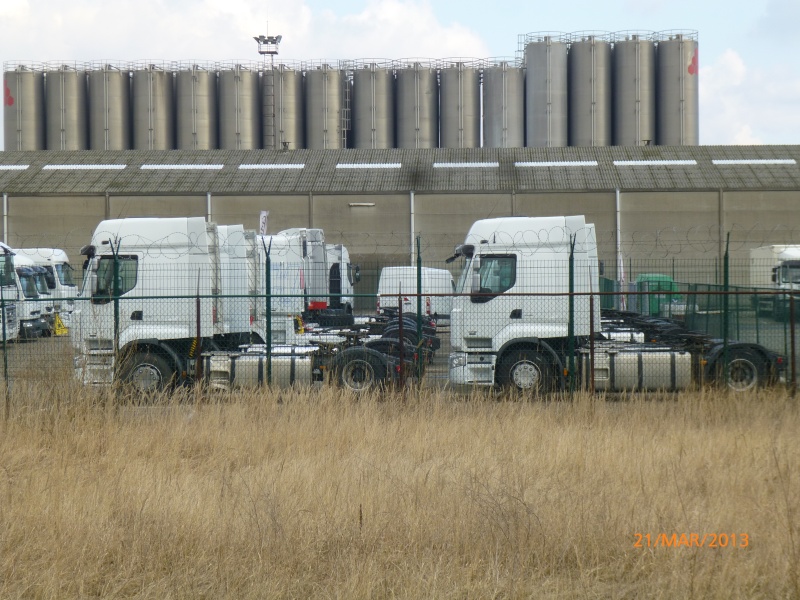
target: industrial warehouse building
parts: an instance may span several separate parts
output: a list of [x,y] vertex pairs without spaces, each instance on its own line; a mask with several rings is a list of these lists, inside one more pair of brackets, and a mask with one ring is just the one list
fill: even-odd
[[729,233],[730,255],[735,259],[746,259],[749,248],[773,243],[800,243],[800,146],[731,146],[382,150],[330,150],[5,152],[0,155],[3,239],[13,247],[63,247],[77,263],[79,247],[87,243],[96,224],[103,219],[136,216],[202,216],[219,224],[243,223],[245,227],[258,230],[261,211],[269,211],[268,233],[295,226],[323,228],[328,242],[344,243],[366,271],[388,264],[408,264],[414,259],[414,238],[420,235],[422,256],[427,264],[445,261],[476,219],[495,216],[584,214],[596,224],[601,260],[612,267],[622,258],[696,261],[721,259]]

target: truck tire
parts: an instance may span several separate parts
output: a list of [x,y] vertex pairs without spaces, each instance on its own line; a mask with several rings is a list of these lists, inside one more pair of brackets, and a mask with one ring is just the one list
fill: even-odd
[[363,348],[351,348],[344,351],[338,361],[336,372],[336,381],[339,386],[358,394],[365,393],[379,388],[384,382],[386,378],[386,369],[384,363],[374,350]]
[[763,359],[756,353],[748,349],[734,349],[729,350],[729,366],[726,371],[724,361],[721,356],[717,366],[717,380],[725,385],[734,392],[741,392],[752,391],[766,383],[766,366]]
[[556,386],[554,367],[541,352],[533,348],[524,348],[512,351],[500,359],[498,367],[498,383],[507,390],[518,392],[530,392],[534,394],[546,394],[555,390]]
[[173,385],[176,374],[175,370],[166,358],[158,354],[145,351],[135,353],[125,361],[120,373],[120,379],[125,385],[134,391],[144,394],[158,393],[167,389]]

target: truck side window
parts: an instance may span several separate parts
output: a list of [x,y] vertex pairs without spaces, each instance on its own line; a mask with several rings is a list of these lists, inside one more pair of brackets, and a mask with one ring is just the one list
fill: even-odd
[[[99,262],[97,272],[97,287],[96,291],[93,295],[93,303],[100,304],[109,302],[113,296],[114,292],[114,284],[113,280],[114,268],[114,261],[113,257],[107,257],[103,256]],[[121,296],[134,288],[137,282],[138,270],[138,256],[126,256],[118,255],[119,267],[118,287]]]
[[480,274],[480,294],[488,294],[485,296],[473,296],[472,301],[477,303],[486,301],[509,290],[515,285],[516,279],[516,256],[512,255],[490,255],[481,257]]

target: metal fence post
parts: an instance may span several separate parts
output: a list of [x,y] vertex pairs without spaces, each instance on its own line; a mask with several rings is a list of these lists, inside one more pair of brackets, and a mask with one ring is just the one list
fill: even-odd
[[267,377],[267,385],[271,387],[272,381],[272,364],[271,357],[272,335],[271,310],[271,260],[270,256],[272,239],[270,237],[270,243],[268,248],[262,237],[262,245],[265,251],[265,323],[266,327]]
[[120,269],[118,253],[119,253],[119,241],[115,247],[113,242],[110,243],[113,257],[113,284],[112,289],[114,313],[114,351],[118,359],[119,347],[120,308],[119,302],[121,293],[119,277],[120,275]]
[[574,331],[574,251],[576,240],[576,236],[570,235],[570,242],[569,267],[569,284],[568,307],[568,385],[570,393],[574,392],[574,377],[575,359],[574,352],[575,348]]
[[727,382],[730,370],[729,365],[729,357],[728,353],[729,339],[729,245],[730,231],[726,236],[726,241],[725,252],[723,258],[723,313],[722,317],[723,337],[723,358],[725,381]]
[[[3,288],[5,284],[5,280],[0,282],[0,303],[2,319],[2,340],[3,362],[4,384],[4,418],[7,422],[10,416],[10,392],[8,366],[7,345],[6,316],[6,305]],[[4,268],[4,279],[7,275]]]
[[422,347],[422,300],[421,296],[422,292],[422,265],[420,239],[418,235],[416,239],[417,285],[417,334],[418,346],[416,354],[416,359],[417,363],[416,367],[418,380],[421,384],[422,372],[422,359],[420,351]]

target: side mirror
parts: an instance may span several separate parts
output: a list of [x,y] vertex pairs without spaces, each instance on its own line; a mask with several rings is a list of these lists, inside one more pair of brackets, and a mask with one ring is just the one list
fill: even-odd
[[472,269],[471,290],[471,294],[480,293],[481,288],[480,273],[481,263],[480,256],[474,256],[472,263]]
[[772,270],[771,281],[775,284],[778,280],[777,274],[778,268],[779,267],[773,267]]
[[93,256],[89,261],[90,274],[89,272],[91,294],[94,295],[97,293],[98,285],[98,280],[97,273],[99,266],[99,258]]
[[354,271],[353,275],[354,283],[359,283],[361,279],[360,268],[359,264],[354,266]]

